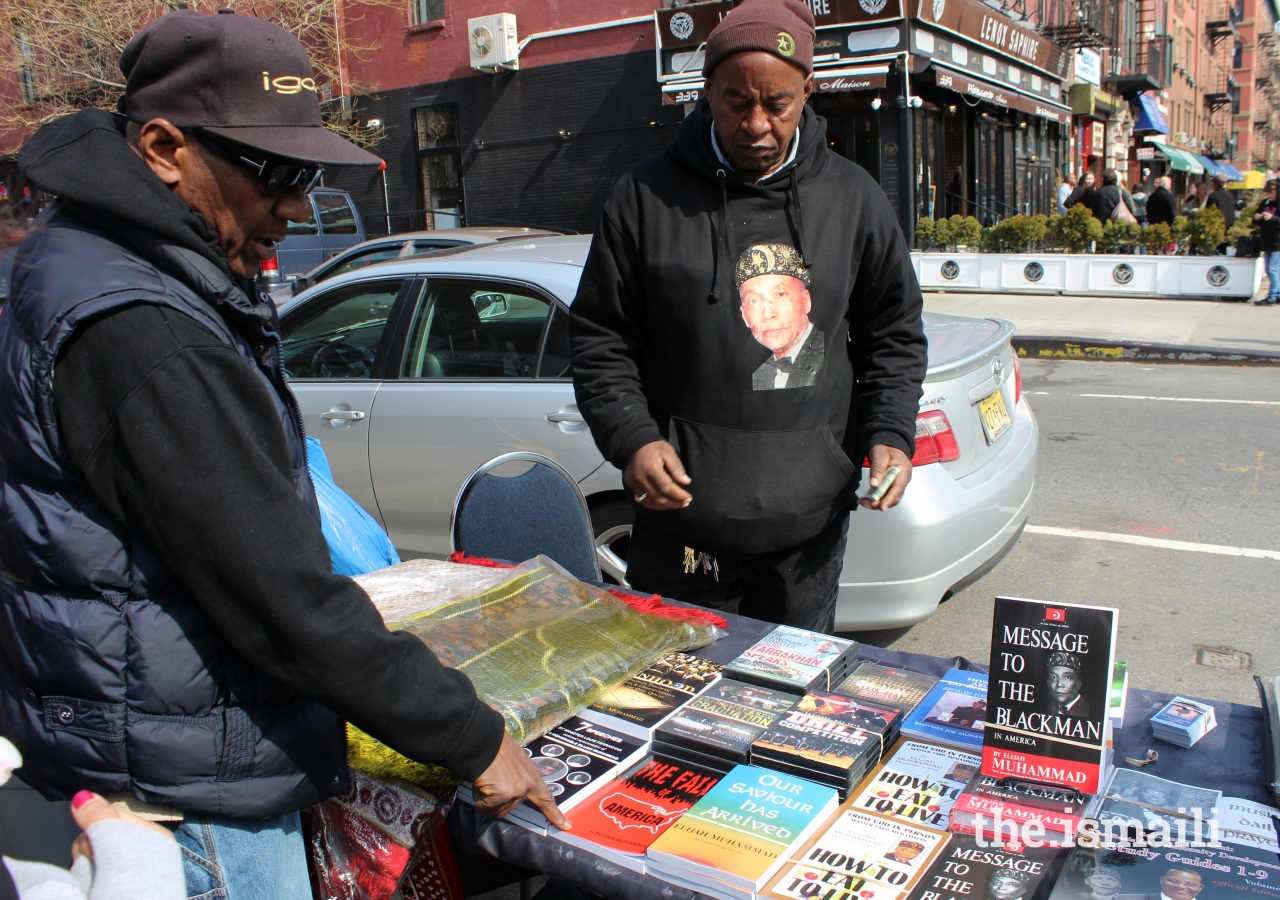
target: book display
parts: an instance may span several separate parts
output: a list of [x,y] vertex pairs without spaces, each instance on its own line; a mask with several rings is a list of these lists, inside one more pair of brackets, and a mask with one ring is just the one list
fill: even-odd
[[718,766],[728,766],[749,763],[751,745],[763,731],[774,724],[778,717],[795,705],[798,698],[794,695],[722,677],[705,691],[672,714],[654,731],[653,751],[673,758]]
[[1079,832],[1081,823],[1094,801],[1093,796],[1083,795],[1073,789],[977,774],[954,802],[950,815],[951,830],[956,833],[979,835],[990,840],[1042,841],[1057,846],[1071,846]]
[[908,712],[914,708],[937,683],[938,679],[931,676],[883,666],[868,662],[862,662],[849,677],[835,687],[832,692],[883,706],[888,705]]
[[902,726],[904,736],[946,744],[964,749],[981,750],[987,711],[988,677],[985,673],[954,669],[944,676],[906,718]]
[[945,831],[949,826],[951,809],[956,800],[978,771],[980,757],[957,749],[907,740],[873,774],[850,804],[850,808]]
[[1096,849],[1079,848],[1070,852],[1049,900],[1095,900],[1099,898],[1170,900],[1220,900],[1224,898],[1273,898],[1280,894],[1280,863],[1275,854],[1231,845],[1223,849],[1186,847],[1170,853],[1138,848]]
[[1216,714],[1211,704],[1191,700],[1178,696],[1164,705],[1150,720],[1155,737],[1185,748],[1191,747],[1216,726]]
[[647,741],[651,739],[653,730],[661,721],[719,678],[722,666],[690,654],[678,652],[668,654],[648,668],[601,695],[596,703],[579,713],[581,717]]
[[995,601],[991,646],[989,706],[983,743],[982,773],[1062,785],[1093,795],[1106,779],[1111,732],[1110,699],[1119,611],[1108,608],[999,597]]
[[910,894],[908,900],[1037,900],[1046,896],[1070,850],[1030,847],[1017,843],[994,845],[971,836],[955,835],[948,846]]
[[780,626],[728,664],[725,669],[726,677],[800,695],[815,689],[828,690],[843,681],[858,658],[858,646],[855,642],[787,626]]
[[1222,794],[1219,790],[1189,786],[1130,769],[1116,769],[1101,795],[1096,816],[1103,830],[1119,836],[1127,835],[1132,838],[1153,833],[1160,834],[1166,844],[1178,841],[1208,840]]

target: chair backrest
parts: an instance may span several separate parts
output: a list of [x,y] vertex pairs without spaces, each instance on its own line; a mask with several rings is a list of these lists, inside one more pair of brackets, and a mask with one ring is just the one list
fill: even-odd
[[[452,511],[450,529],[452,549],[476,556],[520,562],[540,554],[548,557],[582,580],[601,581],[589,510],[584,496],[569,472],[553,460],[540,454],[518,451],[495,457],[478,468],[462,485]],[[497,466],[520,461],[535,463],[520,476],[506,477],[490,474]]]

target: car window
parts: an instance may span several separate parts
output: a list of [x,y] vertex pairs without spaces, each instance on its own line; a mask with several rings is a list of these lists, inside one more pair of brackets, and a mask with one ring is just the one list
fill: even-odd
[[393,243],[365,249],[354,253],[344,258],[340,263],[324,272],[318,280],[323,280],[329,278],[365,267],[377,262],[398,258],[403,248],[403,243]]
[[515,284],[477,279],[431,279],[412,324],[402,372],[404,378],[520,378],[532,376],[550,304]]
[[325,194],[317,194],[312,196],[319,211],[320,221],[325,233],[330,235],[345,234],[358,234],[358,229],[354,212],[346,197],[341,195]]
[[442,249],[451,248],[464,245],[465,242],[453,240],[417,240],[413,242],[413,253],[419,253]]
[[305,222],[301,222],[289,221],[287,227],[287,235],[318,235],[318,230],[314,214],[310,202],[307,202],[307,208],[308,216]]
[[373,377],[374,365],[380,340],[393,305],[403,283],[401,278],[345,286],[317,296],[286,314],[281,321],[285,367],[290,379],[367,379]]
[[565,378],[570,377],[569,369],[571,356],[569,348],[569,310],[557,306],[554,310],[547,331],[538,373],[538,378]]

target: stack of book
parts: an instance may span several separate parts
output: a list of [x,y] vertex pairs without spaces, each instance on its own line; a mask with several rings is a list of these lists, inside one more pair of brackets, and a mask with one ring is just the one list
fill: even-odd
[[[854,810],[843,806],[828,825],[781,869],[780,873],[763,896],[785,900],[895,900],[918,885],[931,864],[949,843],[950,835],[944,832],[928,829]],[[980,893],[968,900],[980,900]]]
[[752,763],[836,788],[843,801],[851,790],[879,761],[885,751],[897,739],[902,713],[898,708],[876,705],[821,691],[815,691],[808,694],[760,735],[752,745]]
[[649,758],[591,793],[588,800],[578,805],[573,815],[573,831],[552,831],[559,839],[642,875],[645,871],[645,853],[651,844],[715,786],[722,777],[721,773],[699,767],[653,758]]
[[957,749],[914,741],[904,741],[887,761],[876,770],[849,805],[853,809],[874,813],[925,827],[946,830],[953,804],[979,770],[980,756]]
[[903,736],[955,746],[962,749],[981,750],[987,711],[988,676],[982,673],[966,670],[952,669],[937,683],[906,718],[901,728]]
[[849,677],[835,687],[831,692],[876,704],[894,706],[908,713],[914,709],[940,680],[932,676],[884,666],[868,662],[862,662]]
[[701,694],[680,708],[654,730],[653,754],[702,765],[728,772],[736,765],[749,763],[752,743],[785,712],[794,706],[798,699],[795,695],[722,677]]
[[1040,842],[1049,847],[1073,847],[1083,817],[1087,817],[1096,800],[1093,796],[1081,794],[1074,789],[979,774],[975,776],[955,800],[950,813],[950,826],[953,833],[970,835],[997,842]]
[[659,723],[719,678],[723,666],[690,654],[676,652],[666,655],[648,668],[600,696],[596,703],[579,713],[581,717],[645,741],[651,741],[653,731]]
[[754,766],[737,766],[647,849],[646,870],[677,885],[724,900],[753,900],[790,856],[820,828],[839,804],[834,790]]
[[[628,770],[646,754],[646,745],[640,740],[574,716],[526,747],[560,810],[568,816],[595,791],[622,771]],[[541,812],[525,801],[511,811],[508,818],[537,833],[546,834],[549,824]],[[473,802],[468,785],[459,786],[459,796],[467,802]]]
[[1204,702],[1191,700],[1178,696],[1167,703],[1150,719],[1154,736],[1183,748],[1191,747],[1216,726],[1216,717],[1213,705]]
[[737,680],[800,695],[815,689],[827,691],[844,680],[858,659],[858,644],[854,642],[819,633],[780,625],[726,666],[723,674]]

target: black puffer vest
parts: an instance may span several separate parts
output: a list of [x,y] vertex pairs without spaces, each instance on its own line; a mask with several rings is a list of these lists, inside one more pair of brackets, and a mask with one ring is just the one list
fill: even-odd
[[92,227],[56,204],[41,216],[19,250],[9,304],[0,316],[0,670],[0,733],[16,743],[26,762],[18,774],[52,800],[81,790],[131,791],[145,801],[198,813],[257,818],[298,810],[346,787],[343,722],[333,711],[260,674],[235,653],[155,554],[111,516],[70,466],[53,412],[54,360],[79,323],[125,305],[150,302],[189,315],[235,349],[271,388],[289,444],[298,492],[319,519],[296,404],[284,380],[275,308],[262,296],[249,297],[206,257],[133,227],[127,239]]

